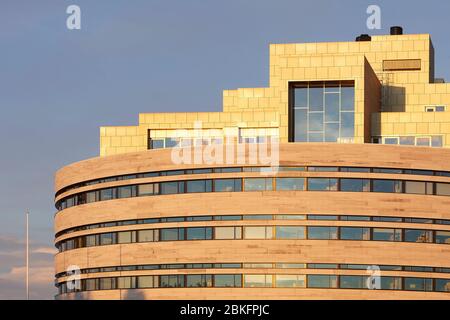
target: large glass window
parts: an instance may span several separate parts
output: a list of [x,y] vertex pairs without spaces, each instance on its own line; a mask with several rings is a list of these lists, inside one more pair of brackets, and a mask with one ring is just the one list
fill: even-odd
[[383,276],[380,280],[380,289],[385,290],[401,290],[402,288],[402,278],[398,277]]
[[184,240],[184,229],[182,228],[174,228],[172,229],[161,229],[160,231],[160,235],[161,241],[171,241]]
[[293,288],[291,287],[298,288],[304,288],[306,285],[306,276],[304,275],[276,275],[275,278],[276,287],[287,288]]
[[158,240],[154,238],[154,230],[141,230],[139,231],[138,232],[138,241],[141,242],[152,242]]
[[155,284],[154,277],[155,276],[139,276],[138,279],[138,288],[153,288]]
[[393,180],[373,180],[373,192],[395,193],[401,193],[402,191],[402,185],[401,181]]
[[247,287],[272,287],[272,275],[245,275],[244,278],[244,286]]
[[435,290],[441,292],[450,292],[450,279],[436,279],[436,286]]
[[340,189],[341,191],[350,192],[369,192],[370,190],[370,180],[366,179],[340,179]]
[[337,179],[323,178],[308,178],[308,190],[311,191],[337,191]]
[[216,179],[214,182],[214,190],[217,192],[226,192],[241,191],[242,189],[242,180],[240,179]]
[[405,241],[408,242],[424,242],[431,243],[433,239],[432,235],[432,231],[428,230],[418,230],[406,229],[405,232]]
[[190,228],[186,228],[186,240],[207,240],[212,239],[212,228],[210,227],[194,227]]
[[178,182],[164,182],[160,184],[161,186],[161,194],[165,195],[168,194],[177,194],[178,192]]
[[304,190],[305,180],[304,178],[276,178],[276,189],[279,190]]
[[291,140],[295,142],[338,142],[343,138],[354,138],[354,112],[355,108],[354,87],[354,82],[350,81],[334,82],[328,82],[311,82],[297,83],[292,85],[293,95],[293,99],[291,107],[292,126],[291,131]]
[[272,190],[272,178],[247,178],[245,179],[244,180],[244,185],[245,191],[259,191]]
[[305,239],[305,227],[299,226],[277,226],[276,229],[276,238],[279,239]]
[[160,276],[160,287],[184,287],[184,276],[180,275],[162,275],[164,276]]
[[436,231],[435,238],[436,236],[436,243],[441,243],[450,244],[450,231]]
[[362,289],[367,288],[367,277],[365,276],[349,276],[341,275],[340,278],[340,288],[353,289]]
[[242,276],[240,275],[215,275],[214,277],[214,281],[215,287],[241,287],[242,285]]
[[370,230],[369,228],[355,227],[341,227],[340,232],[340,239],[345,240],[370,240]]
[[336,227],[308,227],[308,239],[317,239],[321,240],[326,239],[338,239],[338,228]]
[[327,275],[308,275],[307,279],[309,288],[337,288],[337,276]]
[[230,239],[241,239],[242,237],[242,227],[216,227],[214,231],[215,233],[215,239],[219,240]]
[[402,241],[402,234],[400,229],[393,229],[379,228],[375,228],[374,227],[373,232],[372,240],[383,241]]
[[432,291],[432,279],[418,278],[404,278],[405,287],[404,290],[417,291]]
[[405,181],[405,193],[414,194],[433,194],[433,183],[423,182],[409,181]]
[[190,193],[210,192],[212,191],[212,180],[195,180],[193,181],[187,181],[186,185],[187,187],[187,192]]
[[245,240],[246,239],[272,239],[272,227],[267,227],[263,226],[261,227],[244,227]]
[[444,183],[436,183],[436,195],[443,195],[450,196],[450,184]]
[[212,285],[212,276],[210,275],[187,275],[186,278],[186,283],[187,287],[211,287]]

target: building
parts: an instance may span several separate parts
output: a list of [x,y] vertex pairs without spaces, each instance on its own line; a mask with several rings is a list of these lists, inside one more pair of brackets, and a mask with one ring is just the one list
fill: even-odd
[[[120,127],[101,127],[100,132],[100,157],[72,164],[59,170],[56,175],[55,243],[60,252],[54,258],[59,299],[450,299],[450,85],[434,77],[434,50],[429,34],[404,35],[401,28],[393,27],[389,36],[359,36],[355,42],[270,44],[270,87],[225,90],[223,94],[223,112],[140,114],[138,126]],[[72,282],[73,274],[67,270],[74,265],[81,269],[81,282]],[[268,157],[253,157],[251,152],[265,145]],[[220,149],[226,156],[216,157]]]

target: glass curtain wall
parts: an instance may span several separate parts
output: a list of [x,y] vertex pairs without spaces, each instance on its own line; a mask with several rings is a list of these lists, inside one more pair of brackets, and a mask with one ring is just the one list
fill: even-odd
[[344,142],[351,141],[354,137],[354,114],[355,112],[354,81],[339,81],[333,82],[311,82],[295,83],[291,88],[291,118],[291,141],[296,142]]

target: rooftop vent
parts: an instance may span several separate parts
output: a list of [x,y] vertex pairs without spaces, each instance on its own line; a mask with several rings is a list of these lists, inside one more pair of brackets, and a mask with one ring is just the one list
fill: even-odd
[[356,41],[358,42],[365,41],[371,41],[371,36],[367,34],[361,34],[360,36],[356,37]]
[[403,28],[400,26],[392,26],[390,29],[390,34],[393,35],[403,35]]

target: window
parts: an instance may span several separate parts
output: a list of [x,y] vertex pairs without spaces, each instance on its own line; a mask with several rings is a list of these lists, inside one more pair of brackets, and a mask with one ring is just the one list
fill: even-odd
[[405,181],[405,193],[414,194],[433,194],[433,183],[423,182]]
[[186,286],[189,287],[212,287],[212,276],[210,275],[187,275],[186,278]]
[[341,275],[340,278],[340,288],[351,289],[363,289],[368,288],[366,281],[367,281],[368,277],[364,276],[347,276]]
[[413,291],[432,291],[432,279],[418,278],[404,278],[405,287],[404,290]]
[[436,195],[441,195],[450,196],[450,184],[444,183],[436,183]]
[[385,138],[384,140],[384,144],[391,145],[395,145],[399,144],[399,138]]
[[434,147],[442,147],[443,145],[443,137],[441,136],[432,136],[431,139],[431,146]]
[[436,231],[435,233],[436,241],[434,242],[438,243],[441,243],[450,244],[450,231]]
[[164,140],[162,139],[151,139],[150,142],[151,149],[157,149],[164,148]]
[[272,287],[272,275],[245,275],[244,278],[244,286],[247,287]]
[[95,235],[89,235],[87,236],[86,237],[86,247],[90,247],[98,245],[97,244],[96,240],[97,236]]
[[215,230],[215,239],[241,239],[242,237],[242,227],[216,227]]
[[162,182],[160,185],[161,190],[161,194],[165,195],[168,194],[175,194],[179,193],[178,187],[179,183],[180,182]]
[[177,147],[178,143],[179,143],[179,139],[177,138],[165,138],[165,148],[170,148]]
[[272,227],[266,227],[262,226],[264,227],[244,227],[244,238],[247,239],[272,239]]
[[306,276],[304,275],[276,275],[275,278],[276,287],[285,288],[302,288],[306,287]]
[[276,189],[279,190],[304,190],[305,180],[304,178],[276,178]]
[[277,268],[280,268],[285,269],[283,268],[300,269],[304,269],[306,268],[306,264],[284,263],[278,263],[274,266]]
[[308,215],[308,220],[313,220],[330,221],[336,221],[338,220],[338,216],[332,215]]
[[271,215],[244,215],[243,218],[243,220],[272,220],[273,218],[273,216]]
[[136,195],[136,186],[121,186],[123,187],[118,187],[118,198],[126,198],[135,197]]
[[196,227],[192,228],[186,228],[186,240],[208,240],[212,239],[212,228],[210,227],[202,227],[194,228]]
[[95,191],[91,191],[93,192],[87,192],[86,195],[86,202],[89,203],[96,202],[97,200],[96,196],[97,192]]
[[308,166],[308,171],[313,172],[338,172],[339,170],[339,168],[337,167],[318,167],[310,166],[309,168]]
[[158,185],[156,184],[143,184],[138,186],[138,192],[139,196],[147,196],[151,195],[156,194],[155,190]]
[[402,237],[401,230],[399,229],[395,229],[377,228],[373,228],[373,233],[372,240],[383,241],[402,241]]
[[160,276],[160,287],[184,287],[184,276],[180,275],[163,275],[165,276]]
[[340,179],[340,189],[341,191],[350,192],[366,192],[370,191],[370,180],[366,179]]
[[402,288],[402,278],[398,277],[383,276],[380,280],[380,289],[385,290],[401,290]]
[[320,240],[325,239],[338,239],[338,228],[336,227],[308,227],[308,239],[316,239]]
[[321,178],[308,178],[308,190],[311,191],[337,191],[337,179]]
[[328,82],[312,82],[294,83],[291,88],[293,97],[290,108],[291,125],[290,130],[290,141],[299,142],[337,142],[344,138],[354,138],[354,83],[350,81],[334,82]]
[[85,287],[86,291],[98,290],[97,284],[97,280],[99,279],[86,279],[85,282]]
[[435,290],[439,292],[450,292],[450,279],[436,279],[435,282],[436,282],[436,286]]
[[422,230],[416,230],[406,229],[405,232],[405,241],[408,242],[424,242],[431,243],[433,239],[432,235],[432,231]]
[[135,242],[136,238],[132,236],[136,233],[133,231],[127,231],[125,232],[118,232],[118,243],[121,244]]
[[245,179],[244,180],[244,185],[245,191],[259,191],[272,190],[272,178],[247,178]]
[[111,200],[115,198],[115,189],[111,188],[107,189],[100,190],[100,201],[102,201]]
[[402,191],[402,186],[401,181],[391,180],[373,180],[373,192],[395,193],[401,193]]
[[184,240],[184,228],[175,228],[171,229],[161,229],[160,231],[160,235],[161,241],[171,241]]
[[154,276],[139,276],[138,279],[138,288],[153,288],[155,285],[155,281]]
[[141,242],[151,242],[156,241],[158,240],[154,238],[154,230],[139,230],[138,233],[138,241]]
[[369,228],[355,227],[341,227],[340,230],[340,239],[345,240],[370,240],[370,230]]
[[217,192],[229,192],[242,191],[242,180],[240,179],[216,179],[214,182],[214,190]]
[[115,243],[115,234],[113,233],[103,233],[105,234],[100,234],[100,245],[110,245]]
[[191,193],[212,192],[212,180],[195,180],[193,181],[187,181],[186,186],[187,184],[187,192],[190,193]]
[[111,290],[116,288],[116,278],[100,278],[99,280],[100,286],[100,290]]
[[241,287],[242,285],[242,276],[240,275],[215,275],[214,278],[215,287]]
[[426,147],[430,146],[430,137],[420,137],[416,138],[416,145],[419,146],[428,146]]
[[309,275],[307,276],[308,286],[310,288],[337,288],[337,276],[327,275]]
[[400,145],[410,145],[414,146],[415,144],[415,137],[413,136],[404,136],[400,137]]
[[307,264],[307,268],[310,269],[338,269],[338,265],[336,264],[331,264],[318,263],[314,264]]
[[136,277],[119,277],[118,280],[118,288],[121,289],[128,289],[135,288],[136,286]]
[[305,227],[299,226],[276,226],[276,238],[279,239],[305,239]]
[[275,218],[281,220],[306,220],[306,215],[276,215]]

